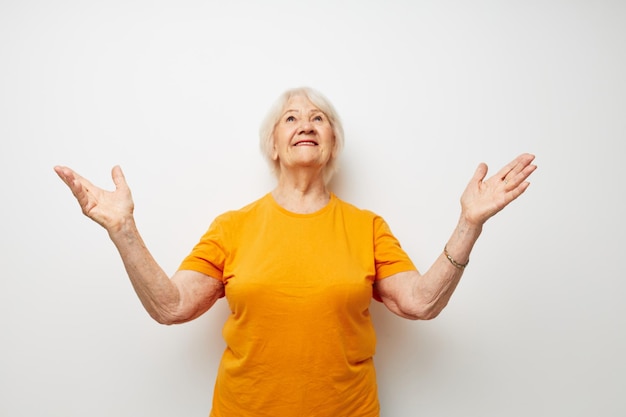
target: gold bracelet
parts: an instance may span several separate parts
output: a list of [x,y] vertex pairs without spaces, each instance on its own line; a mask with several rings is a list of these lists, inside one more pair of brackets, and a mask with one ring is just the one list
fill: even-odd
[[447,250],[447,246],[448,245],[444,246],[444,253],[447,258],[453,266],[459,269],[464,270],[467,265],[469,264],[469,260],[464,264],[459,263],[453,259],[450,255]]

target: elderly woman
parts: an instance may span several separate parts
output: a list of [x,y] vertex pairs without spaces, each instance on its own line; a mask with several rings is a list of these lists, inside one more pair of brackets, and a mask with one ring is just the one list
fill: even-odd
[[373,296],[395,314],[410,319],[432,319],[446,306],[463,272],[484,223],[528,189],[527,177],[535,170],[532,155],[522,154],[488,180],[486,164],[480,164],[461,198],[461,214],[455,230],[433,265],[421,275],[380,216],[342,201],[326,188],[344,141],[340,119],[329,101],[313,89],[303,88],[286,91],[270,111],[261,129],[261,147],[278,177],[276,188],[260,199],[240,209],[219,215],[171,278],[159,267],[142,241],[133,217],[133,199],[120,167],[113,168],[114,192],[103,191],[67,167],[54,167],[57,174],[68,185],[81,206],[83,213],[105,228],[119,252],[135,290],[148,313],[161,324],[187,323],[205,312],[220,298],[226,296],[231,312],[222,331],[227,345],[220,364],[214,392],[211,417],[258,416],[374,417],[380,415],[374,367],[375,335],[368,308]]

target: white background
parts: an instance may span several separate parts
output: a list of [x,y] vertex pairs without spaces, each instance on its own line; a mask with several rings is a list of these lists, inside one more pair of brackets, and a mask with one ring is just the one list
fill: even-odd
[[471,263],[448,308],[433,322],[413,322],[397,318],[375,302],[372,308],[379,339],[376,359],[383,416],[626,416],[626,318],[624,141],[626,129],[626,3],[619,1],[267,1],[5,1],[0,2],[0,165],[2,180],[0,247],[0,416],[199,416],[208,415],[216,369],[222,350],[221,327],[228,311],[223,300],[193,323],[165,328],[151,321],[137,300],[105,231],[82,215],[69,191],[51,170],[55,164],[67,164],[100,185],[111,189],[110,168],[120,163],[134,192],[138,225],[155,258],[171,274],[218,213],[247,204],[272,189],[274,182],[258,150],[257,128],[268,107],[284,89],[304,85],[319,89],[334,102],[344,121],[348,141],[333,189],[343,199],[383,215],[419,268],[425,271],[442,249],[457,220],[459,196],[480,160],[490,164],[490,174],[521,152],[536,153],[539,167],[526,194],[489,222],[472,255]]

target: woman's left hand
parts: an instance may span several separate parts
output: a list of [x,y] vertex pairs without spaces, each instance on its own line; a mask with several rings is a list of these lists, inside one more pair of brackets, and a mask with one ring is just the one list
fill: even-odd
[[461,197],[462,217],[469,223],[475,226],[480,227],[491,217],[500,211],[524,192],[530,184],[526,179],[537,169],[536,165],[531,164],[536,156],[526,153],[520,155],[504,167],[495,175],[485,180],[488,169],[485,163],[480,164]]

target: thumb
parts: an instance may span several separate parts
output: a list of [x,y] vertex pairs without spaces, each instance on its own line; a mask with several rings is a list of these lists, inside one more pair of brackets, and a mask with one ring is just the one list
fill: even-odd
[[488,170],[488,166],[484,163],[480,163],[477,168],[474,174],[472,181],[475,182],[482,182],[485,178],[487,174]]
[[111,175],[116,188],[117,189],[118,189],[123,186],[126,187],[127,185],[125,178],[125,177],[120,166],[116,164],[112,169]]

